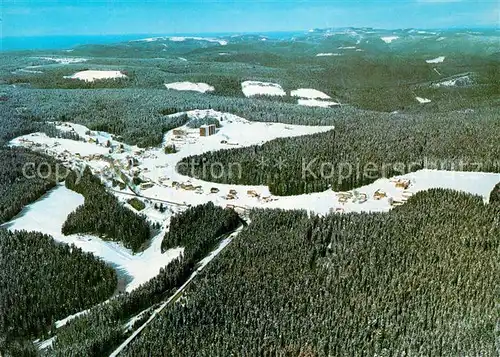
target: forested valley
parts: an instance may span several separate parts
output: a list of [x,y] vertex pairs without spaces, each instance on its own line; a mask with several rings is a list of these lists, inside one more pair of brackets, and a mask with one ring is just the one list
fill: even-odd
[[137,252],[150,237],[150,227],[144,216],[137,215],[133,212],[125,207],[118,200],[115,196],[107,192],[100,179],[94,176],[87,166],[81,173],[81,177],[74,171],[69,174],[66,179],[66,187],[85,196],[85,203],[74,211],[68,215],[67,219],[62,228],[62,233],[66,235],[81,233],[96,234],[107,240],[120,241],[127,247]]
[[0,227],[0,351],[8,350],[13,357],[23,356],[34,348],[31,342],[22,342],[26,339],[43,336],[50,336],[49,332],[54,329],[55,321],[85,309],[89,308],[111,296],[116,287],[117,279],[115,271],[100,260],[76,247],[57,243],[49,236],[34,232],[19,231],[12,233]]
[[[178,246],[184,247],[183,254],[163,268],[156,277],[129,293],[122,294],[112,299],[107,303],[92,308],[90,312],[71,321],[64,327],[58,330],[54,348],[48,352],[48,356],[75,356],[98,357],[108,354],[122,342],[127,336],[124,327],[128,320],[142,311],[154,306],[167,298],[188,279],[195,270],[199,261],[214,249],[221,239],[241,224],[239,216],[232,210],[220,208],[211,203],[192,207],[172,218],[169,232],[164,239],[163,248]],[[137,328],[143,319],[139,319],[132,327]],[[147,312],[144,317],[149,317]]]
[[165,310],[128,347],[125,356],[353,356],[361,354],[383,356],[407,355],[444,356],[472,355],[495,356],[497,314],[500,234],[500,205],[484,204],[481,198],[450,190],[435,189],[414,195],[406,204],[387,213],[341,214],[309,218],[303,211],[262,210],[253,212],[251,225],[234,240],[230,249],[224,251],[191,285],[182,301]]

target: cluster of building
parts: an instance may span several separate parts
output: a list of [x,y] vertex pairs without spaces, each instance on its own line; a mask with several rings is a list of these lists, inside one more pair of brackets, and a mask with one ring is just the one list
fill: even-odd
[[[407,199],[413,195],[413,193],[408,191],[407,190],[411,184],[410,180],[404,179],[395,179],[390,182],[393,182],[396,188],[399,188],[404,190],[402,194],[402,201],[395,201],[392,197],[388,197],[387,193],[381,189],[376,190],[373,195],[373,200],[381,200],[387,198],[392,206],[402,205]],[[360,204],[365,203],[368,199],[367,193],[360,193],[356,191],[350,191],[348,192],[340,192],[336,194],[338,198],[338,202],[344,204],[349,201]],[[339,209],[339,211],[343,211],[343,209]]]

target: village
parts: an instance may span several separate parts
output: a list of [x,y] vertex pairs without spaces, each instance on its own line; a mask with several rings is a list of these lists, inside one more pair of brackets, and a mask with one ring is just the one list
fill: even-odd
[[[486,196],[489,192],[487,185],[483,192],[474,185],[470,185],[471,179],[480,176],[492,182],[498,182],[498,174],[441,172],[433,170],[423,170],[392,178],[380,179],[370,184],[348,192],[327,191],[303,195],[285,197],[272,195],[267,186],[228,185],[208,182],[179,174],[176,167],[183,158],[213,150],[259,144],[279,137],[304,135],[334,129],[330,127],[319,127],[251,122],[231,114],[216,112],[212,110],[197,110],[186,113],[191,119],[216,118],[221,125],[209,124],[194,128],[185,125],[167,132],[161,147],[145,149],[125,144],[109,133],[92,131],[82,125],[59,122],[54,123],[59,130],[71,133],[80,140],[51,138],[42,133],[33,133],[13,140],[10,145],[21,146],[50,155],[71,169],[82,170],[87,165],[105,184],[109,190],[126,204],[133,198],[143,203],[129,207],[140,211],[144,214],[173,207],[180,209],[210,201],[219,206],[233,208],[243,215],[253,208],[304,209],[311,213],[324,215],[329,213],[358,212],[383,212],[403,204],[416,192],[434,187],[448,187]],[[152,219],[158,215],[152,214]]]

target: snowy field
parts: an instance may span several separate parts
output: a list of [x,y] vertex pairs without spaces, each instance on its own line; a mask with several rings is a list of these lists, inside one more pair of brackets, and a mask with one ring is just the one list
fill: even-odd
[[105,241],[95,236],[87,235],[77,235],[63,236],[60,230],[68,215],[85,202],[83,196],[60,185],[34,203],[29,205],[15,218],[2,226],[12,231],[17,230],[38,231],[50,235],[58,242],[75,245],[84,251],[92,253],[101,258],[119,271],[129,276],[132,280],[126,285],[126,290],[130,291],[157,275],[160,269],[181,254],[182,249],[171,249],[161,255],[161,242],[163,238],[163,232],[152,239],[151,246],[142,253],[134,255],[132,251],[124,247],[119,243]]
[[445,56],[440,56],[438,57],[433,59],[427,60],[426,59],[426,63],[433,64],[441,63],[445,60]]
[[398,39],[400,38],[397,36],[384,36],[386,37],[381,37],[381,40],[384,41],[384,42],[389,44]]
[[84,70],[86,71],[81,71],[74,74],[70,76],[64,76],[64,78],[82,80],[88,82],[92,82],[96,80],[122,78],[126,78],[127,76],[119,71],[94,70]]
[[433,85],[435,87],[446,87],[465,86],[471,85],[474,83],[473,82],[472,78],[468,75],[463,75],[465,76],[461,76],[451,79],[440,82]]
[[183,91],[194,91],[202,93],[211,92],[212,92],[216,89],[214,87],[209,85],[205,83],[195,83],[189,82],[185,81],[187,82],[177,82],[165,84],[165,88],[174,90]]
[[[388,211],[393,207],[393,203],[403,204],[413,193],[435,187],[450,188],[481,195],[485,201],[495,184],[500,182],[500,174],[474,173],[422,170],[399,177],[411,181],[410,186],[405,190],[396,187],[395,183],[389,179],[381,179],[367,186],[361,187],[349,193],[337,193],[330,190],[318,193],[287,197],[272,196],[267,186],[217,184],[182,175],[177,172],[176,167],[177,163],[186,157],[220,149],[228,149],[262,144],[276,138],[299,136],[327,131],[334,128],[252,122],[237,116],[212,110],[194,110],[186,113],[190,119],[217,118],[221,125],[213,136],[200,137],[199,130],[183,126],[169,132],[165,135],[162,147],[145,149],[124,145],[125,151],[108,154],[108,161],[98,157],[76,157],[76,152],[101,153],[104,146],[89,142],[76,142],[69,140],[49,138],[44,135],[32,134],[12,140],[11,144],[35,148],[63,160],[69,165],[80,167],[86,164],[107,183],[113,177],[109,162],[109,157],[117,165],[122,164],[124,174],[131,177],[136,173],[145,182],[150,184],[146,187],[136,187],[136,192],[152,201],[157,200],[169,201],[172,209],[184,206],[201,204],[211,201],[222,207],[233,206],[243,208],[264,207],[290,209],[300,208],[320,214],[336,212]],[[74,124],[65,124],[65,130],[73,130],[89,141],[93,137],[100,138],[101,143],[108,137],[114,147],[119,144],[110,134],[99,132],[92,132],[88,136],[86,127]],[[162,219],[160,213],[149,203],[143,212],[153,221]],[[134,156],[138,161],[138,166],[125,169],[128,158]],[[121,193],[115,193],[122,201],[126,200],[132,192],[128,188]],[[239,168],[237,163],[224,168],[237,176]],[[165,154],[163,147],[175,145],[176,153]],[[378,190],[384,191],[383,199],[376,199],[373,194]],[[138,275],[132,271],[131,276]],[[347,195],[349,199],[341,199]]]
[[296,90],[292,90],[290,94],[292,97],[296,97],[308,99],[331,99],[331,97],[324,93],[318,90],[309,88],[300,88]]
[[309,88],[299,88],[299,89],[291,91],[290,95],[293,97],[297,97],[299,98],[297,102],[298,105],[313,107],[319,107],[328,108],[328,107],[340,105],[339,103],[327,100],[332,98],[324,93],[318,90]]
[[431,100],[426,98],[420,97],[417,96],[416,99],[420,104],[424,104],[432,102],[431,101]]
[[278,84],[266,82],[254,81],[244,81],[242,84],[242,88],[243,94],[247,97],[258,95],[279,96],[285,96],[286,94],[282,87]]

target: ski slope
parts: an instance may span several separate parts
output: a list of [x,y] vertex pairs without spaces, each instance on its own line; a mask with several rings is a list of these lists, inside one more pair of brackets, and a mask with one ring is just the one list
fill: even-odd
[[149,248],[138,254],[134,254],[131,250],[124,247],[121,243],[106,241],[98,237],[90,235],[73,235],[65,236],[61,233],[61,229],[68,215],[84,202],[83,196],[68,189],[64,185],[59,185],[37,201],[25,207],[17,217],[2,226],[12,231],[18,230],[37,231],[50,235],[59,243],[72,244],[86,252],[90,252],[99,257],[111,265],[118,271],[130,278],[130,282],[126,285],[126,291],[130,291],[157,275],[159,270],[182,253],[182,247],[169,250],[162,255],[161,250],[161,242],[163,238],[163,232],[154,237]]

